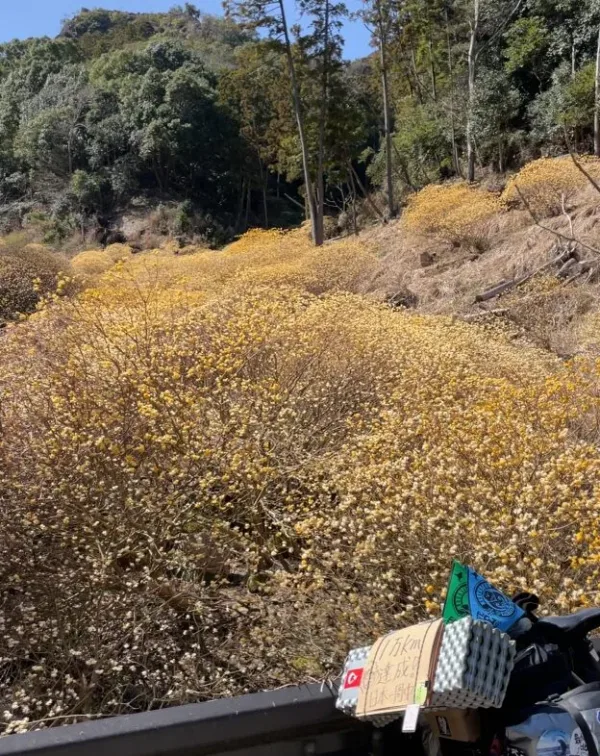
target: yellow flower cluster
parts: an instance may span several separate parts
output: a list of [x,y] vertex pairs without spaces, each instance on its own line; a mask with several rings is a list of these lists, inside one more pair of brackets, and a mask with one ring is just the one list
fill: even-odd
[[[569,196],[576,190],[585,186],[588,180],[569,156],[557,158],[543,158],[529,163],[510,179],[501,197],[503,205],[522,204],[516,188],[518,186],[534,213],[542,217],[556,215],[562,211],[563,200],[568,201]],[[583,167],[593,178],[600,180],[600,160],[592,156],[582,156],[579,160]]]
[[463,181],[451,184],[429,185],[409,198],[407,207],[402,215],[402,225],[407,230],[422,234],[433,234],[459,238],[485,220],[500,212],[502,208],[496,195],[479,187],[471,186]]
[[107,271],[118,261],[125,259],[131,255],[131,248],[126,245],[120,244],[113,244],[102,250],[95,249],[81,252],[75,256],[71,262],[73,271],[77,274],[85,277],[98,275]]
[[0,665],[11,672],[0,679],[0,707],[7,732],[28,728],[28,722],[68,721],[79,713],[110,714],[236,693],[336,673],[347,650],[395,627],[440,612],[451,557],[471,563],[507,591],[524,587],[539,593],[546,608],[565,612],[597,601],[600,555],[599,367],[594,361],[555,366],[542,352],[520,350],[503,337],[464,323],[395,311],[351,292],[357,280],[375,261],[355,239],[313,248],[301,233],[251,232],[225,251],[179,255],[157,252],[119,262],[78,297],[58,299],[0,338],[0,624],[3,640]]

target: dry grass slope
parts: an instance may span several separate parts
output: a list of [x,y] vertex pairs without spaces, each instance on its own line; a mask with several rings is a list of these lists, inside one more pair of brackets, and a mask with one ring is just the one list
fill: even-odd
[[[585,244],[600,249],[600,210],[597,193],[569,158],[538,160],[528,165],[510,180],[501,196],[459,184],[431,187],[416,195],[401,221],[367,234],[364,240],[382,259],[361,289],[382,298],[398,291],[409,291],[417,298],[421,312],[485,318],[487,309],[504,310],[501,320],[514,335],[564,356],[599,352],[597,339],[592,334],[600,296],[597,276],[563,286],[539,276],[525,286],[485,305],[476,304],[476,295],[502,281],[522,277],[555,258],[560,251],[555,235],[535,225],[516,192],[515,186],[519,187],[536,215],[549,228],[567,236],[572,233]],[[581,158],[586,171],[600,178],[600,162],[594,158]],[[581,247],[582,257],[595,259],[597,255]],[[563,213],[563,205],[570,218]]]

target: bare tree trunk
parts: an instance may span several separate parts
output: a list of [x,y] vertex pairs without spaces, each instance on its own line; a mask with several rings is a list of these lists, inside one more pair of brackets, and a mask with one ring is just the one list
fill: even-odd
[[420,104],[424,104],[423,88],[419,76],[418,68],[416,62],[414,49],[411,44],[410,49],[410,56],[413,73],[415,80],[419,102]]
[[575,79],[576,71],[577,58],[576,55],[576,43],[574,35],[572,39],[571,50],[571,77]]
[[434,102],[437,102],[437,80],[435,66],[435,62],[433,52],[433,44],[431,38],[428,39],[429,57],[430,71],[432,90],[432,98]]
[[477,62],[479,55],[499,36],[519,10],[523,4],[523,0],[516,0],[515,5],[504,17],[500,23],[482,45],[478,46],[477,41],[480,19],[481,0],[473,0],[473,17],[470,23],[470,39],[468,53],[468,104],[466,137],[467,141],[467,181],[474,182],[475,175],[476,146],[473,131],[473,123],[476,82]]
[[266,187],[264,184],[262,190],[263,200],[263,204],[264,218],[265,228],[268,229],[269,227],[268,209],[267,202],[267,194]]
[[387,221],[386,217],[374,202],[372,198],[368,193],[366,189],[362,183],[350,160],[348,166],[355,180],[364,196],[366,201],[380,220],[385,224]]
[[305,221],[306,219],[306,203],[302,203],[297,200],[286,193],[282,195],[295,205],[302,210],[304,217]]
[[158,163],[155,155],[153,153],[152,160],[152,169],[159,188],[160,193],[163,194],[163,185],[160,171]]
[[268,171],[264,167],[262,161],[259,156],[258,160],[260,172],[263,203],[264,222],[265,228],[269,228],[268,210],[267,201],[267,193],[268,175]]
[[450,34],[450,28],[449,21],[448,8],[446,5],[445,10],[446,38],[447,42],[448,67],[448,71],[450,87],[450,116],[451,138],[452,150],[454,167],[457,174],[463,179],[463,176],[459,158],[456,136],[456,129],[454,107],[454,96],[455,92],[454,85],[452,49]]
[[466,134],[467,148],[467,179],[471,184],[475,179],[475,154],[473,132],[473,113],[475,93],[476,70],[477,54],[477,37],[479,21],[480,0],[474,0],[473,5],[474,13],[471,25],[470,42],[468,52],[468,105]]
[[409,87],[410,94],[413,99],[417,94],[415,86],[413,83],[410,69],[405,60],[403,58],[402,64],[404,71],[404,75]]
[[381,5],[382,0],[378,0],[377,5],[379,40],[381,72],[382,79],[384,122],[384,128],[386,148],[387,199],[388,203],[388,213],[390,218],[395,217],[396,212],[394,198],[392,144],[392,129],[389,96],[388,80],[387,57],[387,31],[382,12]]
[[399,167],[399,171],[397,173],[404,181],[411,190],[411,191],[416,192],[417,190],[412,181],[405,161],[402,157],[395,145],[394,146],[394,151],[398,160]]
[[599,28],[596,59],[595,84],[595,100],[594,123],[594,152],[596,156],[600,157],[600,26]]
[[67,146],[68,150],[68,167],[69,175],[72,176],[73,172],[72,148],[72,130],[69,135]]
[[247,190],[246,207],[244,230],[248,229],[249,222],[249,218],[251,203],[251,189],[250,182],[248,182]]
[[308,157],[308,150],[306,142],[300,95],[286,18],[284,4],[284,0],[278,0],[282,23],[288,68],[292,86],[292,92],[295,115],[297,124],[301,150],[306,196],[311,224],[313,241],[316,246],[323,244],[323,238],[319,234],[319,229],[317,221],[317,210],[311,178]]
[[357,194],[353,176],[351,171],[348,171],[348,176],[352,194],[352,217],[353,229],[354,235],[358,235],[357,219],[356,210],[356,202]]
[[476,160],[476,162],[479,166],[479,167],[482,171],[484,167],[483,162],[479,148],[477,140],[473,135],[473,143]]
[[325,130],[328,107],[329,39],[329,0],[325,0],[324,31],[321,91],[321,98],[319,120],[318,153],[317,178],[316,185],[317,192],[316,207],[317,213],[316,226],[319,241],[315,240],[315,244],[320,245],[324,240],[324,164]]
[[244,207],[244,202],[246,194],[246,186],[245,179],[242,177],[241,184],[240,197],[239,204],[234,227],[236,233],[240,230],[240,226],[242,218]]

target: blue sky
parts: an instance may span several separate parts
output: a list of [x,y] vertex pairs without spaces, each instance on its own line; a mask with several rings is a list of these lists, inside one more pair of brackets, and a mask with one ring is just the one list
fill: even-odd
[[[0,43],[15,38],[25,38],[33,36],[55,36],[60,28],[61,20],[77,11],[82,7],[103,7],[131,11],[164,11],[177,4],[179,0],[105,0],[46,0],[0,0]],[[368,32],[360,22],[348,22],[344,31],[346,41],[345,56],[349,58],[364,56],[370,52]],[[219,14],[222,12],[221,0],[196,0],[195,5],[205,13]],[[361,4],[360,0],[346,0],[350,10],[356,10]]]

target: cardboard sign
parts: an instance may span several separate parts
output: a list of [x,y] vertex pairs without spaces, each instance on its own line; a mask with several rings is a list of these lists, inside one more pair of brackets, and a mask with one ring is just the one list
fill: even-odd
[[409,627],[389,634],[378,639],[371,649],[365,667],[359,693],[356,713],[356,717],[366,717],[405,710],[407,706],[417,704],[423,706],[429,702],[431,691],[431,682],[437,660],[444,622],[440,619]]

